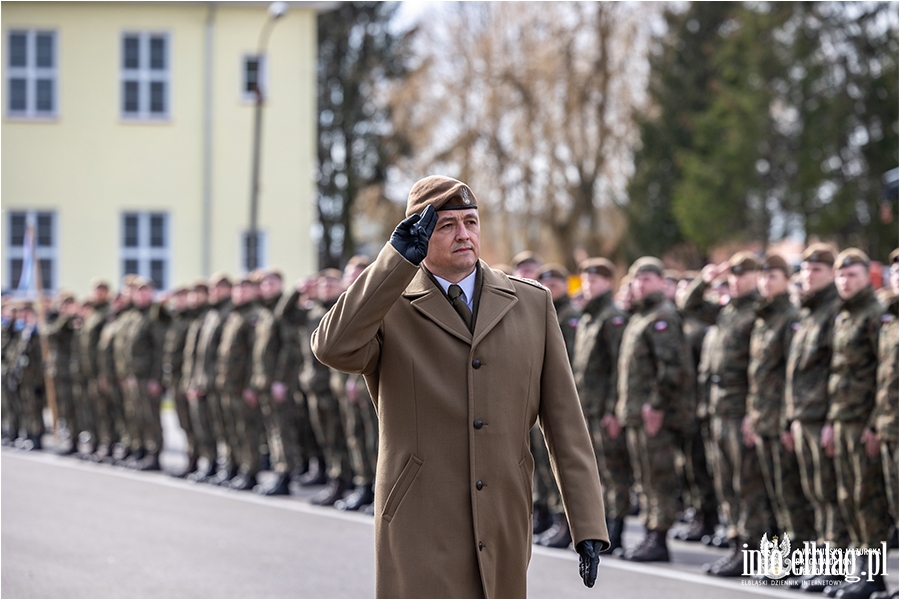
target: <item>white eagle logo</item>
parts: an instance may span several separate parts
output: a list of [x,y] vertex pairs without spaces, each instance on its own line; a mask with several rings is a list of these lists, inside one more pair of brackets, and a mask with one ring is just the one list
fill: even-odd
[[761,562],[760,573],[771,579],[781,579],[791,574],[789,559],[791,550],[790,540],[788,535],[784,532],[782,541],[779,543],[778,536],[773,536],[770,542],[765,535],[762,536],[759,547]]

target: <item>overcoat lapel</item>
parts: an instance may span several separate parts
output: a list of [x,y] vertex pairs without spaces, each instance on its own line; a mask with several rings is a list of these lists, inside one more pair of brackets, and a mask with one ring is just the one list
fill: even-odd
[[482,263],[483,280],[479,305],[475,323],[473,346],[477,345],[500,321],[505,314],[518,302],[514,288],[509,280],[497,274],[486,265]]
[[467,328],[460,317],[444,294],[430,278],[424,268],[420,268],[402,295],[408,299],[413,307],[450,334],[469,344],[472,344],[472,334]]

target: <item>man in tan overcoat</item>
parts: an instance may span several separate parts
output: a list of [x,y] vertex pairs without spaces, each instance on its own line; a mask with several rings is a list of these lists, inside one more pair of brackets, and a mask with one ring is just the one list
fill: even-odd
[[598,470],[549,291],[538,284],[510,277],[479,260],[479,222],[475,196],[465,183],[434,175],[416,183],[409,194],[406,219],[400,223],[378,257],[346,291],[312,334],[311,346],[320,361],[342,371],[363,374],[379,415],[380,435],[375,499],[376,593],[377,597],[526,597],[526,573],[531,554],[531,531],[533,458],[529,448],[529,430],[537,422],[541,425],[561,492],[585,585],[594,585],[599,552],[609,546]]

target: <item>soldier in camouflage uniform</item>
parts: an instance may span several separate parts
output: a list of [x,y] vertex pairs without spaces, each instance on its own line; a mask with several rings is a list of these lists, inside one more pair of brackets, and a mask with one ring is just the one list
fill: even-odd
[[[550,459],[543,436],[539,427],[535,426],[531,431],[531,446],[535,461],[535,467],[533,483],[533,493],[535,512],[540,514],[546,511],[550,516],[550,523],[546,530],[533,538],[534,543],[550,547],[561,548],[567,547],[572,541],[561,497],[550,464]],[[568,272],[562,265],[551,263],[539,266],[534,278],[550,290],[559,325],[563,334],[570,365],[572,361],[575,345],[575,335],[580,314],[572,305],[568,290]]]
[[130,445],[129,431],[125,424],[123,396],[119,378],[116,371],[115,340],[124,320],[121,316],[129,309],[130,301],[126,287],[114,297],[101,328],[97,344],[97,383],[99,404],[95,412],[98,417],[98,429],[100,437],[97,449],[92,457],[95,462],[109,463],[125,456]]
[[757,307],[757,317],[751,334],[747,412],[743,425],[745,440],[755,443],[771,506],[775,514],[779,532],[786,532],[799,543],[815,540],[815,522],[802,488],[798,462],[793,449],[785,446],[780,435],[785,429],[785,384],[787,359],[794,331],[799,325],[799,309],[791,304],[788,292],[790,268],[784,258],[777,254],[767,254],[760,267],[759,290],[762,297]]
[[[301,383],[307,391],[312,425],[318,445],[324,454],[328,486],[321,492],[311,498],[311,503],[326,506],[330,506],[343,497],[352,476],[352,470],[350,465],[346,438],[343,427],[338,400],[334,395],[331,385],[331,370],[320,362],[311,352],[308,336],[304,336],[302,347],[304,359],[304,366],[301,375]],[[307,331],[314,331],[325,314],[335,303],[343,290],[341,272],[335,269],[327,269],[320,272],[318,279],[318,300],[308,314]]]
[[[834,323],[833,350],[828,388],[830,402],[823,434],[823,442],[827,447],[833,444],[838,488],[838,503],[848,527],[852,541],[857,548],[875,548],[888,539],[892,520],[889,513],[877,436],[870,428],[874,423],[878,357],[878,339],[884,308],[878,301],[870,284],[869,257],[859,249],[851,248],[840,253],[835,260],[835,284],[841,299],[840,310]],[[882,575],[875,574],[872,581],[865,579],[856,583],[843,583],[840,598],[868,598],[871,594],[885,589]]]
[[53,381],[56,396],[58,416],[67,435],[62,437],[62,446],[56,450],[62,454],[76,453],[80,423],[76,423],[76,413],[71,366],[73,348],[76,337],[75,325],[79,306],[73,296],[67,292],[61,292],[58,299],[59,305],[58,313],[53,319],[48,315],[47,329],[42,333],[47,339],[51,355],[44,366],[48,371]]
[[896,527],[900,527],[898,520],[898,429],[900,425],[898,421],[898,386],[898,308],[898,288],[900,288],[900,264],[898,264],[898,250],[894,249],[890,258],[890,293],[886,300],[886,310],[879,335],[876,407],[873,429],[879,442],[890,512]]
[[217,442],[212,423],[208,402],[205,398],[201,398],[191,386],[192,379],[203,367],[203,357],[199,353],[199,344],[201,329],[209,311],[214,307],[210,295],[210,289],[205,280],[198,280],[188,294],[188,304],[193,314],[186,333],[184,346],[180,392],[187,402],[187,409],[194,437],[194,445],[197,458],[196,469],[184,476],[192,482],[204,481],[215,472],[217,452]]
[[86,311],[78,336],[80,371],[83,381],[82,395],[84,399],[90,407],[91,421],[89,425],[92,437],[91,442],[94,453],[101,451],[108,456],[113,433],[99,385],[100,374],[99,365],[100,360],[99,345],[101,334],[106,323],[109,310],[109,285],[104,281],[99,280],[94,282],[92,299],[85,305]]
[[584,260],[580,266],[582,290],[586,303],[577,327],[573,364],[575,380],[582,406],[592,439],[604,489],[607,525],[610,538],[610,552],[620,547],[625,518],[630,510],[630,490],[633,478],[626,439],[615,416],[617,393],[617,367],[620,346],[628,315],[613,304],[614,265],[604,257]]
[[190,419],[189,403],[183,386],[185,349],[188,333],[197,311],[189,306],[189,289],[183,286],[176,289],[171,299],[171,320],[165,334],[162,350],[162,385],[170,394],[174,404],[180,425],[186,436],[186,451],[188,462],[186,469],[173,474],[184,478],[196,469],[198,456],[196,435]]
[[232,418],[237,444],[233,449],[239,472],[227,483],[227,488],[235,490],[250,490],[257,484],[256,477],[260,467],[260,440],[264,431],[258,397],[255,391],[251,388],[252,360],[254,333],[258,318],[258,306],[256,302],[259,294],[258,280],[253,276],[247,276],[232,288],[232,303],[234,308],[225,320],[218,349],[216,386],[219,391],[225,417]]
[[675,457],[680,438],[690,427],[694,409],[690,391],[694,375],[690,355],[683,333],[681,319],[674,305],[664,297],[663,263],[654,257],[644,257],[635,261],[628,273],[632,276],[632,315],[623,333],[618,364],[618,397],[616,409],[617,420],[625,427],[629,454],[636,482],[640,482],[640,500],[646,535],[640,545],[624,553],[624,559],[640,562],[659,561],[668,562],[667,534],[675,519],[678,482],[675,466]]
[[45,381],[43,358],[37,325],[37,319],[30,303],[23,303],[21,310],[22,326],[10,355],[10,371],[6,380],[7,385],[14,383],[16,387],[20,425],[25,429],[25,436],[15,440],[16,447],[25,450],[40,450],[42,446],[41,438],[45,430],[43,419],[43,397]]
[[2,395],[2,445],[7,446],[12,445],[18,436],[22,419],[18,389],[18,383],[11,375],[13,369],[11,361],[24,325],[18,303],[7,302],[4,297],[2,308],[2,348],[0,348],[0,360],[2,360],[2,379],[4,387]]
[[308,317],[318,297],[318,276],[298,280],[295,285],[296,303],[284,306],[283,316],[293,326],[285,331],[292,331],[295,336],[300,354],[297,376],[289,384],[296,408],[297,444],[302,458],[299,469],[292,475],[292,481],[304,487],[327,484],[326,465],[323,451],[319,446],[312,423],[310,400],[311,390],[307,387],[308,379],[306,363],[307,357],[311,356],[310,341],[311,332],[308,328]]
[[[749,385],[747,375],[749,363],[750,337],[756,315],[754,307],[760,295],[756,292],[758,263],[751,253],[739,252],[723,265],[707,265],[688,289],[683,308],[686,313],[699,314],[708,310],[718,310],[717,333],[709,350],[710,411],[714,452],[714,476],[717,494],[728,528],[727,536],[732,552],[704,569],[713,576],[733,577],[743,572],[742,543],[756,543],[771,527],[772,517],[765,485],[755,446],[747,443],[742,434],[742,423],[746,413],[746,401]],[[704,300],[704,294],[712,283],[727,272],[731,300],[724,306]]]

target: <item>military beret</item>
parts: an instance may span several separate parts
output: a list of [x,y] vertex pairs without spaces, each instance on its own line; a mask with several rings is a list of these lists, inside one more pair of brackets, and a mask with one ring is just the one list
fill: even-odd
[[868,256],[862,251],[856,248],[848,248],[841,252],[836,258],[834,264],[834,268],[837,269],[848,267],[855,264],[860,264],[868,268],[870,261]]
[[152,289],[155,287],[154,282],[150,279],[146,277],[140,276],[136,276],[133,280],[131,285],[138,289],[148,287]]
[[270,267],[263,270],[262,278],[260,280],[264,279],[268,277],[273,277],[283,281],[283,275],[280,269],[274,267]]
[[822,263],[831,266],[834,264],[835,256],[831,247],[822,243],[815,243],[807,247],[801,257],[803,262],[809,262]]
[[757,271],[759,270],[759,263],[753,253],[745,251],[741,251],[733,255],[729,261],[730,272],[735,275],[741,275],[745,273]]
[[130,272],[129,274],[125,274],[122,278],[122,287],[132,287],[134,284],[134,280],[139,276]]
[[68,302],[75,302],[76,300],[74,293],[68,290],[61,290],[58,294],[58,301],[60,304]]
[[538,272],[537,279],[540,281],[545,279],[554,278],[564,280],[568,280],[569,274],[568,270],[562,265],[555,263],[548,263],[541,266]]
[[663,277],[676,282],[680,280],[682,274],[678,270],[672,269],[665,269],[663,272]]
[[343,274],[340,270],[332,268],[327,268],[322,270],[318,274],[318,278],[331,278],[339,280],[343,278]]
[[360,266],[364,268],[370,266],[371,260],[369,256],[363,254],[359,254],[351,257],[347,262],[347,266]]
[[891,252],[889,256],[889,263],[892,264],[900,262],[899,257],[900,259],[900,248],[898,248]]
[[209,286],[216,286],[222,284],[230,286],[232,285],[231,279],[226,273],[222,272],[217,272],[212,275],[209,280]]
[[91,280],[91,287],[96,289],[97,288],[104,288],[108,290],[111,288],[107,280],[99,277],[96,277]]
[[199,290],[208,291],[208,286],[206,281],[202,279],[198,279],[200,280],[195,281],[191,289],[195,290]]
[[774,253],[767,253],[763,259],[763,261],[760,266],[760,270],[764,271],[775,270],[780,270],[784,272],[786,276],[790,277],[792,269],[784,258],[778,254]]
[[645,256],[638,259],[632,264],[628,272],[632,277],[640,273],[654,273],[662,278],[665,268],[661,260],[657,258],[649,256]]
[[517,267],[521,265],[521,264],[530,263],[540,264],[540,260],[537,255],[530,251],[526,250],[515,255],[512,260],[512,266]]
[[260,274],[259,270],[255,270],[248,273],[244,273],[235,280],[236,285],[247,285],[258,286],[260,279]]
[[179,285],[174,289],[173,293],[176,295],[185,295],[190,292],[192,288],[186,285]]
[[406,216],[421,213],[428,204],[432,205],[435,210],[471,209],[477,209],[477,202],[475,196],[466,184],[455,179],[443,176],[430,176],[419,180],[413,186],[408,196],[407,203]]
[[607,278],[613,278],[615,273],[615,265],[609,260],[603,257],[587,258],[578,266],[581,273],[597,274]]

